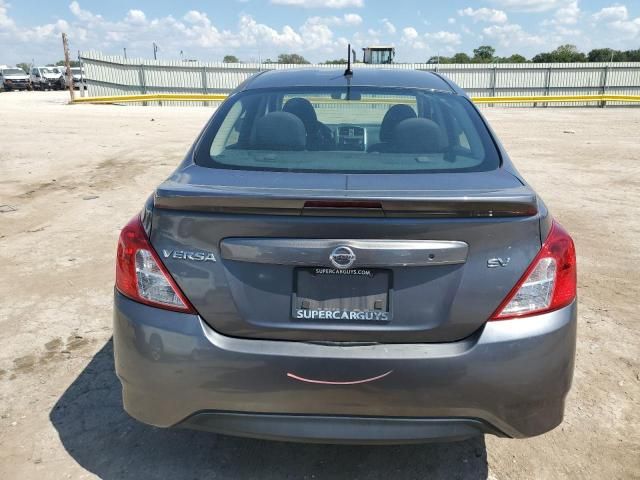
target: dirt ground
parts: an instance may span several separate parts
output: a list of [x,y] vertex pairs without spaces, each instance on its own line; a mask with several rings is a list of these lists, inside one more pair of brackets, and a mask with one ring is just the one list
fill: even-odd
[[141,425],[122,412],[119,385],[113,370],[111,338],[111,309],[115,246],[119,230],[139,209],[156,184],[173,170],[212,111],[203,107],[66,106],[66,93],[17,92],[0,94],[0,479],[106,478],[111,479],[168,478],[395,478],[640,478],[640,139],[640,109],[485,109],[486,114],[522,172],[544,198],[556,218],[575,236],[579,257],[579,334],[574,385],[568,399],[564,424],[548,434],[527,441],[485,437],[458,443],[381,447],[299,445],[233,438],[183,430],[162,430]]

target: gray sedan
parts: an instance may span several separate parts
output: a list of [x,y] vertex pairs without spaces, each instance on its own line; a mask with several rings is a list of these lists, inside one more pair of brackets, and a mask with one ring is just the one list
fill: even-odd
[[118,245],[114,321],[115,360],[127,412],[142,422],[163,427],[179,426],[244,436],[313,442],[394,443],[463,438],[487,433],[516,438],[538,435],[560,425],[573,373],[576,335],[576,261],[573,241],[518,172],[480,112],[461,89],[445,77],[427,71],[357,68],[351,73],[326,68],[261,72],[244,83],[218,108],[174,173],[156,189],[140,213],[123,228]]

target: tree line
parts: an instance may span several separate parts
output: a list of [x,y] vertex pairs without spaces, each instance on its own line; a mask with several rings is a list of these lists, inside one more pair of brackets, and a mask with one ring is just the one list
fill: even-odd
[[[29,73],[32,65],[30,63],[22,62],[16,64],[16,67],[21,69],[26,72]],[[54,64],[49,64],[45,65],[48,67],[59,66],[65,66],[65,62],[64,60],[60,60]],[[81,65],[79,61],[70,61],[70,67],[74,68],[75,67],[80,67]]]
[[[640,62],[640,49],[630,50],[617,50],[609,48],[602,48],[594,49],[586,53],[579,51],[575,45],[564,44],[549,52],[542,52],[529,59],[523,55],[516,53],[506,57],[497,56],[495,48],[489,45],[483,45],[473,49],[472,53],[459,52],[451,56],[433,56],[427,59],[427,63],[451,64],[456,63],[462,64],[477,63],[567,63],[590,62]],[[301,55],[294,53],[283,53],[278,56],[276,60],[266,59],[261,63],[298,64],[307,64],[311,63]],[[223,59],[223,63],[241,63],[240,59],[233,55],[226,55]],[[341,58],[320,62],[326,64],[347,64],[347,59]]]
[[507,57],[496,56],[494,48],[486,45],[473,49],[473,57],[461,51],[450,57],[442,56],[434,56],[428,59],[428,63],[552,63],[604,62],[640,62],[640,49],[622,51],[609,48],[594,49],[586,53],[579,51],[575,45],[564,44],[549,52],[542,52],[529,59],[517,53]]

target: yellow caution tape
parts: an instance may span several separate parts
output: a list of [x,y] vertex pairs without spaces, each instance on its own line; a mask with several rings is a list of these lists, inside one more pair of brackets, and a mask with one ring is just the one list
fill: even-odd
[[141,94],[137,95],[106,96],[86,97],[78,97],[74,99],[73,103],[117,103],[136,102],[159,101],[209,101],[220,102],[225,100],[229,96],[226,94]]
[[473,102],[481,104],[486,103],[536,103],[541,102],[545,103],[582,102],[604,102],[608,101],[627,102],[640,102],[640,95],[616,95],[604,94],[602,95],[579,95],[557,96],[553,95],[549,96],[511,96],[489,97],[472,97]]

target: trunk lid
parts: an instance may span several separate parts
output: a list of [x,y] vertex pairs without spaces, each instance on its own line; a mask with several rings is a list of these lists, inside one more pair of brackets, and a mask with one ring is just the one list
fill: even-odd
[[[518,280],[541,246],[536,195],[506,169],[473,173],[411,174],[337,174],[289,173],[219,170],[190,165],[179,171],[159,187],[154,198],[151,241],[174,278],[204,320],[221,333],[237,337],[281,339],[303,341],[441,342],[462,339],[480,328]],[[487,268],[490,259],[500,259],[505,267]]]

